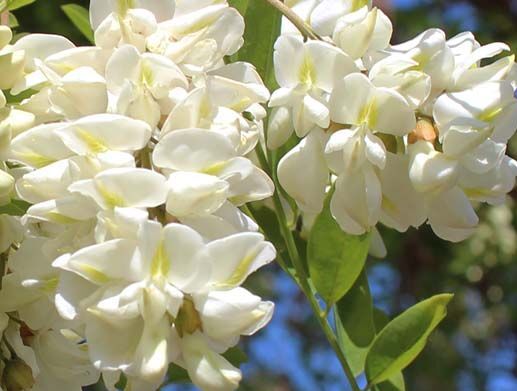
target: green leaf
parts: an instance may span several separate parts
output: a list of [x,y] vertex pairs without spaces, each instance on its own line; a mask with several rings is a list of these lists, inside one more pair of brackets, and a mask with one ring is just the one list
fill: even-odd
[[257,69],[267,87],[271,90],[276,89],[278,85],[275,81],[273,59],[273,49],[276,38],[280,35],[281,19],[281,14],[265,1],[260,0],[244,1],[243,0],[230,2],[240,10],[245,9],[245,19],[246,29],[244,35],[244,45],[237,54],[231,57],[232,61],[246,61],[252,63]]
[[35,2],[37,0],[8,0],[7,5],[8,10],[11,11],[18,9],[31,4]]
[[122,372],[119,378],[119,380],[115,385],[116,389],[120,390],[124,390],[126,388],[127,382],[127,378]]
[[249,0],[230,0],[228,1],[230,6],[236,8],[243,16],[247,13],[246,12],[249,2]]
[[357,376],[363,372],[366,356],[371,345],[376,335],[376,330],[374,319],[373,305],[366,274],[364,270],[363,271],[350,290],[336,305],[337,314],[336,321],[336,325],[340,344],[347,358],[354,375]]
[[398,372],[388,380],[381,383],[375,386],[374,390],[379,391],[405,391],[405,383],[404,378],[402,372]]
[[61,6],[61,8],[77,29],[92,43],[94,43],[94,33],[90,25],[89,16],[89,11],[83,7],[79,5],[75,4],[69,4]]
[[446,315],[446,307],[454,295],[448,294],[442,294],[423,301],[410,308],[389,323],[385,327],[376,338],[367,355],[365,369],[369,384],[376,384],[381,383],[391,378],[410,364],[424,348],[429,336]]
[[343,326],[352,342],[359,347],[369,347],[376,335],[376,331],[374,323],[372,299],[366,275],[367,274],[363,271],[350,290],[336,305]]
[[168,383],[186,383],[190,382],[190,378],[187,371],[179,366],[175,364],[170,364],[168,369],[167,376]]
[[359,236],[349,235],[342,230],[331,214],[330,207],[331,192],[328,196],[323,210],[317,218],[311,231],[308,243],[307,254],[310,275],[317,290],[329,307],[338,301],[350,290],[363,269],[368,254],[370,239],[369,234]]
[[8,204],[0,206],[0,215],[5,214],[13,216],[23,216],[31,205],[31,204],[21,200],[14,200],[14,199]]
[[223,355],[223,357],[227,359],[230,363],[236,367],[240,367],[242,364],[247,362],[248,361],[248,357],[245,352],[240,349],[239,347],[233,347],[226,351]]
[[15,15],[11,13],[9,15],[9,25],[12,29],[13,28],[19,27],[19,23]]
[[271,209],[259,202],[249,203],[248,206],[252,213],[252,217],[256,222],[262,230],[265,235],[269,241],[273,243],[278,252],[282,252],[285,248],[285,244],[280,228],[277,217],[275,212]]

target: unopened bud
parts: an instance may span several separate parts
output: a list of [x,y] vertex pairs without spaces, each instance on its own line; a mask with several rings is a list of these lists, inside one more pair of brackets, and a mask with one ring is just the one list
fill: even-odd
[[0,111],[0,153],[6,150],[10,145],[12,137],[12,132],[10,123],[8,117],[10,110],[6,108],[2,108]]
[[[35,126],[36,124],[36,119],[35,115],[29,112],[11,108],[8,117],[4,120],[9,124],[12,134],[12,138],[23,132]],[[0,118],[2,118],[1,114]]]
[[26,391],[31,390],[35,383],[35,381],[33,377],[32,370],[26,363],[18,359],[17,359],[7,362],[4,370],[2,379],[4,388],[8,391]]
[[413,144],[421,140],[426,141],[433,143],[437,137],[436,130],[433,125],[430,121],[424,119],[420,119],[417,123],[415,129],[409,134],[408,141],[409,144]]
[[22,77],[25,64],[25,52],[20,50],[19,51],[9,52],[0,54],[0,74],[3,76],[0,79],[0,89],[4,90],[11,89],[18,80]]
[[1,49],[11,42],[12,38],[13,35],[11,30],[8,26],[0,25],[0,49]]
[[13,177],[11,175],[4,171],[0,170],[0,199],[3,199],[9,197],[11,193],[12,193],[14,189],[15,181]]

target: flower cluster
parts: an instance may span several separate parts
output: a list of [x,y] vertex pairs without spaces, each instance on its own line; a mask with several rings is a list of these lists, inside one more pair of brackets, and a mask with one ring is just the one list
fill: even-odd
[[448,39],[440,29],[429,29],[408,42],[390,46],[392,26],[388,16],[365,0],[300,0],[291,4],[292,8],[320,39],[305,40],[287,19],[283,23],[282,34],[276,42],[274,56],[276,77],[280,88],[271,95],[270,105],[273,109],[268,132],[268,146],[274,150],[288,141],[293,130],[301,141],[283,157],[278,168],[278,176],[282,186],[309,218],[321,210],[328,190],[334,191],[330,205],[333,216],[343,230],[351,234],[362,234],[375,228],[378,222],[402,232],[411,227],[418,227],[427,221],[438,236],[451,241],[461,241],[473,233],[479,221],[473,206],[476,202],[501,203],[515,184],[517,162],[505,155],[506,144],[517,128],[517,101],[514,96],[517,80],[517,71],[513,55],[498,56],[510,50],[506,44],[498,43],[481,46],[469,31]]
[[90,7],[91,24],[95,32],[95,46],[78,47],[62,36],[39,34],[25,35],[12,44],[11,29],[0,26],[0,89],[8,91],[9,103],[0,91],[0,204],[10,208],[31,205],[26,212],[0,215],[0,250],[6,273],[0,289],[1,390],[80,391],[83,386],[97,382],[101,373],[106,386],[113,391],[123,372],[129,391],[148,391],[160,388],[171,362],[186,369],[194,384],[205,391],[236,390],[242,373],[222,355],[245,335],[250,335],[268,324],[274,307],[240,286],[250,273],[275,259],[275,249],[258,231],[257,225],[239,209],[245,203],[270,197],[275,189],[270,178],[247,157],[260,141],[269,93],[252,65],[240,62],[225,65],[224,57],[235,53],[243,43],[244,22],[239,13],[221,0],[92,0]]

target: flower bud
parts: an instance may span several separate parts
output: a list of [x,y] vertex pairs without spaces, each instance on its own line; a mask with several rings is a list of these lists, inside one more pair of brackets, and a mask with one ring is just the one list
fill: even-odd
[[9,195],[13,192],[14,188],[15,182],[14,178],[11,175],[4,171],[0,170],[0,203],[6,199],[8,200],[9,199]]
[[29,112],[17,109],[11,108],[8,116],[4,120],[2,115],[0,115],[0,126],[3,121],[9,124],[11,130],[12,138],[36,125],[36,118],[34,114]]
[[5,46],[9,44],[12,38],[12,33],[11,29],[7,26],[0,25],[0,49],[4,48]]
[[6,108],[0,110],[0,152],[5,150],[9,147],[12,137],[12,133],[11,126],[9,122],[9,110]]
[[427,141],[433,143],[436,139],[437,135],[436,134],[436,129],[430,121],[424,119],[420,119],[417,123],[415,129],[409,134],[408,139],[408,144],[414,144],[420,140]]
[[4,388],[8,391],[22,391],[31,390],[35,383],[32,372],[31,368],[27,364],[21,360],[16,359],[11,361],[7,362],[5,367],[2,380]]
[[11,89],[14,85],[22,76],[25,64],[25,55],[24,51],[18,50],[20,51],[9,52],[0,54],[0,74],[3,76],[0,79],[0,89],[4,90]]

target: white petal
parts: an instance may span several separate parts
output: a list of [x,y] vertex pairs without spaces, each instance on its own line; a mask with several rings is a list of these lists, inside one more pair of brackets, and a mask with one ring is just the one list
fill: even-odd
[[174,216],[184,216],[192,214],[197,215],[206,215],[215,212],[227,200],[229,185],[226,181],[220,179],[215,176],[199,173],[179,171],[171,174],[167,183],[169,189],[166,206],[168,212]]
[[170,270],[168,276],[168,280],[177,287],[183,291],[188,293],[196,291],[202,288],[207,283],[211,271],[211,267],[207,262],[205,251],[205,245],[202,237],[195,231],[191,228],[178,224],[168,224],[163,231],[163,248],[166,256],[170,262]]
[[25,51],[26,57],[28,61],[26,65],[30,71],[35,70],[35,59],[45,60],[49,56],[67,49],[75,48],[74,44],[66,38],[58,35],[42,34],[30,34],[23,37],[16,42],[13,48],[14,51],[21,50]]
[[369,114],[369,124],[370,128],[379,132],[400,136],[407,134],[413,130],[416,126],[416,120],[414,112],[409,106],[404,98],[399,94],[389,89],[380,87],[376,90],[372,107]]
[[429,222],[435,234],[443,239],[454,242],[458,242],[464,240],[469,236],[473,234],[479,220],[469,201],[463,192],[458,187],[441,194],[432,201],[429,207]]
[[151,128],[145,122],[118,115],[110,114],[99,114],[82,118],[56,131],[67,146],[77,154],[96,154],[110,150],[119,151],[132,151],[144,148],[151,136]]
[[325,42],[310,40],[305,45],[306,54],[310,59],[314,68],[314,73],[315,79],[313,82],[315,86],[325,91],[330,93],[334,87],[335,83],[351,73],[358,72],[358,69],[351,58],[338,48]]
[[291,119],[291,114],[289,109],[285,107],[277,107],[272,110],[270,115],[269,120],[267,136],[267,145],[269,149],[276,149],[283,145],[289,138],[293,134],[293,129]]
[[387,151],[382,140],[377,137],[370,132],[367,132],[364,139],[365,141],[365,148],[367,159],[373,164],[380,168],[381,170],[384,169],[386,162],[386,155]]
[[276,79],[281,87],[295,87],[299,82],[299,76],[296,71],[300,69],[303,62],[304,51],[304,46],[303,42],[299,37],[287,35],[281,35],[275,44],[274,58]]
[[87,247],[71,255],[65,255],[57,259],[53,264],[53,266],[72,272],[95,284],[100,285],[105,284],[112,280],[139,281],[148,271],[144,269],[145,265],[135,252],[136,250],[136,242],[125,239],[118,239]]
[[365,166],[363,172],[359,172],[352,176],[346,175],[341,175],[337,180],[335,185],[336,189],[331,201],[331,211],[333,216],[345,232],[354,235],[359,235],[363,234],[372,228],[378,221],[380,216],[382,199],[381,186],[379,179],[371,167]]
[[[200,313],[205,333],[211,338],[228,346],[226,347],[231,347],[241,335],[252,335],[266,325],[271,319],[273,314],[274,304],[270,302],[263,302],[259,297],[252,294],[245,289],[239,287],[228,291],[213,291],[206,295],[198,295],[194,296],[194,301],[196,308]],[[228,319],[233,319],[230,325]]]
[[79,181],[73,184],[69,187],[69,191],[76,192],[89,197],[96,201],[99,206],[105,209],[117,207],[154,207],[163,204],[165,201],[167,192],[166,179],[162,175],[150,170],[137,168],[115,168],[103,172],[99,174],[92,180]]
[[423,195],[416,192],[409,178],[409,157],[406,155],[396,155],[389,152],[385,169],[381,171],[380,176],[382,191],[382,212],[380,220],[383,224],[396,229],[401,232],[405,232],[410,226],[419,227],[427,219],[425,199]]
[[294,198],[303,210],[316,212],[317,213],[322,209],[325,196],[325,189],[329,182],[329,172],[324,158],[322,140],[322,135],[317,132],[312,132],[282,158],[278,166],[278,178],[280,183],[289,195]]
[[185,129],[168,133],[160,140],[153,153],[153,162],[158,166],[176,170],[189,171],[203,171],[210,170],[213,166],[226,161],[236,156],[235,149],[226,137],[216,132],[200,129]]
[[232,288],[241,284],[247,277],[247,276],[266,264],[274,260],[276,252],[271,243],[264,241],[264,237],[260,234],[256,233],[240,233],[228,237],[213,241],[207,244],[208,253],[213,264],[211,282],[214,285],[221,288]]
[[438,152],[436,153],[430,143],[424,141],[420,141],[411,146],[411,157],[409,175],[412,183],[416,190],[420,192],[429,192],[451,188],[456,183],[458,172],[458,161]]
[[206,391],[232,391],[236,390],[242,377],[240,370],[232,366],[225,358],[213,351],[200,333],[190,335],[185,335],[181,341],[185,366],[194,385]]
[[482,174],[490,170],[499,164],[502,160],[506,151],[506,145],[502,143],[496,143],[490,140],[486,140],[483,144],[480,145],[470,153],[465,155],[461,160],[462,165],[467,169],[475,173]]
[[34,167],[41,167],[62,159],[72,156],[73,152],[65,146],[55,132],[55,130],[63,126],[63,124],[56,123],[52,124],[41,125],[22,133],[13,139],[11,145],[11,157]]

